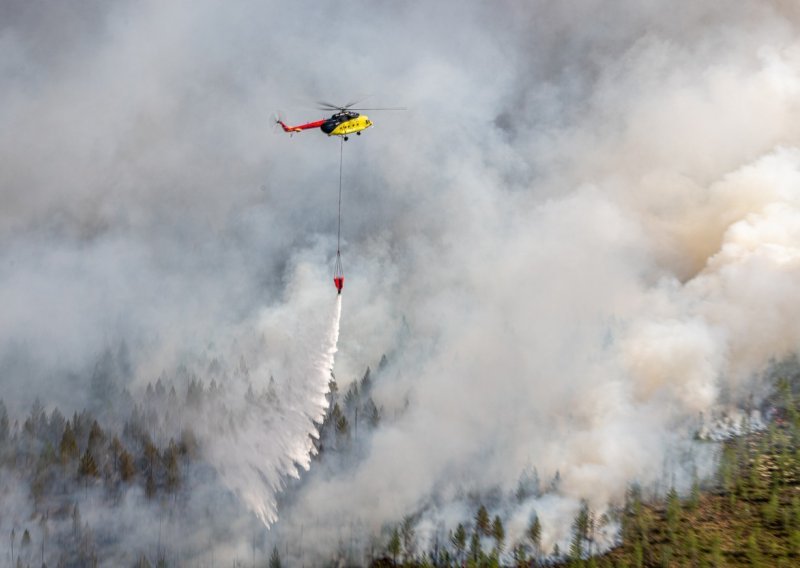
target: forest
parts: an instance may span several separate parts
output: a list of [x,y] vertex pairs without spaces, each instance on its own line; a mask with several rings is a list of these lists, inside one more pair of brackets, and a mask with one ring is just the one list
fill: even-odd
[[765,429],[742,423],[745,435],[730,437],[719,444],[716,474],[708,479],[695,479],[688,494],[680,495],[673,486],[663,495],[648,495],[637,485],[631,486],[621,507],[612,510],[611,514],[621,527],[617,546],[600,554],[594,546],[594,536],[598,526],[611,520],[606,515],[598,519],[585,503],[572,523],[572,539],[568,550],[543,551],[541,547],[542,528],[538,518],[533,518],[522,542],[506,542],[502,519],[491,515],[483,504],[477,509],[474,518],[459,524],[440,548],[416,556],[413,547],[413,526],[406,519],[392,531],[383,556],[371,563],[375,567],[404,566],[528,567],[541,566],[608,568],[676,567],[701,568],[736,566],[788,567],[797,565],[800,560],[800,402],[797,377],[776,380],[775,393],[764,405],[771,418]]
[[[203,458],[203,441],[193,428],[212,412],[222,424],[213,426],[218,431],[235,429],[240,417],[227,404],[220,361],[211,361],[204,381],[183,367],[170,376],[164,374],[136,395],[117,386],[119,377],[126,367],[127,351],[123,344],[117,351],[107,350],[99,359],[89,380],[92,405],[66,416],[57,406],[48,411],[38,397],[25,415],[17,416],[0,400],[0,526],[12,525],[3,557],[13,566],[101,566],[134,557],[136,565],[179,565],[188,558],[214,557],[214,547],[243,540],[235,527],[212,530],[212,542],[197,544],[162,541],[160,527],[155,547],[146,539],[126,538],[117,526],[93,522],[81,515],[85,502],[114,516],[114,511],[133,508],[135,522],[150,523],[155,519],[170,519],[172,523],[225,525],[227,519],[248,517],[243,523],[251,528],[261,548],[266,530],[220,481],[214,467]],[[359,430],[376,428],[381,415],[371,397],[370,369],[341,396],[335,378],[331,373],[328,410],[315,443],[317,461],[329,454],[350,452]],[[264,390],[257,391],[250,385],[245,394],[245,412],[276,413],[281,404],[272,379]],[[194,492],[216,496],[197,500],[204,505],[199,519],[195,514]],[[248,377],[247,364],[241,358],[232,371],[239,378]]]
[[[631,484],[624,503],[599,515],[584,501],[572,523],[569,547],[544,549],[542,539],[543,528],[539,516],[532,517],[522,539],[509,541],[497,498],[474,498],[474,515],[447,529],[445,538],[437,537],[430,546],[421,546],[417,537],[419,515],[412,512],[371,541],[370,550],[341,549],[327,560],[308,556],[307,565],[354,566],[465,566],[469,567],[524,566],[651,567],[794,566],[800,557],[800,400],[797,377],[777,380],[771,397],[760,407],[770,420],[763,425],[740,424],[744,435],[727,437],[723,442],[697,440],[716,447],[716,474],[707,478],[695,478],[689,493],[681,494],[673,486],[658,494]],[[109,379],[125,352],[106,353],[91,381],[96,407],[65,416],[57,407],[47,411],[38,398],[25,416],[17,417],[0,400],[0,477],[5,495],[22,485],[29,497],[24,521],[11,527],[4,556],[14,566],[106,566],[105,551],[114,546],[115,535],[106,527],[93,525],[81,515],[83,500],[90,499],[113,511],[131,492],[172,515],[186,515],[187,504],[202,482],[213,483],[214,471],[204,462],[202,441],[194,432],[188,417],[214,405],[222,389],[213,378],[207,383],[184,371],[157,379],[137,398],[126,390],[115,392]],[[330,405],[316,442],[316,463],[333,457],[355,459],[358,434],[378,428],[384,418],[371,395],[373,384],[387,362],[384,355],[375,374],[369,369],[342,394],[332,374],[328,396]],[[185,563],[170,544],[159,542],[158,547],[130,551],[136,566],[171,566]],[[289,566],[282,542],[276,542],[256,557],[254,536],[252,560],[234,559],[234,566]],[[522,480],[513,498],[521,502],[533,493],[558,492],[557,478],[545,487],[535,475]],[[262,392],[247,391],[248,402],[259,409],[274,401],[275,393],[269,387]],[[618,526],[616,546],[606,551],[596,539],[600,531]],[[290,500],[293,491],[290,483],[283,499]]]

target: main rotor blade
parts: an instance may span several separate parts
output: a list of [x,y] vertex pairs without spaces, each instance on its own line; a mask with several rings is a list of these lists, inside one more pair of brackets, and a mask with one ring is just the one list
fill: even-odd
[[405,107],[386,107],[364,108],[349,108],[348,106],[348,110],[361,111],[385,110],[398,111],[402,111],[409,110]]
[[319,109],[322,110],[344,110],[344,107],[343,107],[326,102],[320,100],[317,104],[319,105]]
[[346,109],[349,109],[355,105],[365,100],[370,97],[368,96],[350,102],[342,108]]
[[336,105],[325,101],[318,101],[318,110],[337,111],[344,111],[348,110],[359,111],[387,110],[398,111],[403,111],[408,109],[405,107],[354,107],[354,105],[364,100],[363,98],[358,100],[350,102],[343,106]]

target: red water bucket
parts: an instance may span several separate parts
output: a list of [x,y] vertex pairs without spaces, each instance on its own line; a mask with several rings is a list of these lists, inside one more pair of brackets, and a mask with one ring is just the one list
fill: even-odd
[[344,278],[340,254],[338,250],[335,265],[333,279],[335,287],[337,288],[338,294],[340,294],[343,288],[344,282]]

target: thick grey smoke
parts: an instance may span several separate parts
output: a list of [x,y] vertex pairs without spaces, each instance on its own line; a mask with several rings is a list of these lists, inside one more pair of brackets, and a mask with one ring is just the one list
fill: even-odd
[[[193,357],[260,333],[259,320],[303,334],[320,332],[308,309],[321,301],[335,245],[338,142],[313,131],[290,138],[270,133],[273,111],[283,110],[289,123],[320,118],[306,101],[347,100],[371,93],[370,105],[408,105],[408,113],[370,115],[377,126],[345,145],[343,251],[348,283],[335,373],[343,388],[387,352],[391,361],[376,380],[374,396],[389,420],[364,442],[363,457],[344,472],[313,470],[288,509],[277,512],[287,530],[314,530],[318,542],[336,547],[343,517],[372,534],[412,512],[449,527],[471,513],[462,496],[515,488],[522,473],[535,466],[543,481],[559,475],[558,491],[509,511],[511,541],[534,513],[542,516],[546,546],[568,539],[569,519],[583,497],[598,509],[619,500],[629,482],[653,483],[705,417],[722,412],[768,388],[759,379],[770,363],[796,352],[800,338],[800,307],[795,294],[800,268],[800,72],[800,12],[790,1],[696,2],[507,2],[374,3],[178,2],[55,3],[36,13],[24,2],[6,2],[0,9],[0,196],[0,383],[5,403],[22,408],[36,396],[77,409],[85,402],[80,379],[102,349],[126,340],[132,359],[127,385],[134,390]],[[305,365],[300,338],[275,338],[262,355],[280,383],[279,368]]]

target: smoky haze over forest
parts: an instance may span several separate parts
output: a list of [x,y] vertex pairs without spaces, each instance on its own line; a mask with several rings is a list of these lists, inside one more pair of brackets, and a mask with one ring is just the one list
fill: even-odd
[[[113,375],[117,391],[141,392],[161,375],[219,358],[234,365],[244,356],[255,388],[266,388],[271,376],[308,418],[321,413],[320,395],[292,388],[310,356],[308,338],[326,337],[335,293],[330,277],[335,253],[339,142],[313,130],[290,137],[272,130],[276,110],[291,124],[324,118],[313,102],[365,99],[364,106],[406,106],[407,112],[368,113],[376,126],[344,144],[342,247],[346,278],[334,372],[343,389],[388,355],[372,392],[388,421],[361,439],[357,461],[312,468],[278,515],[277,533],[315,539],[324,553],[341,540],[341,518],[370,535],[408,515],[450,528],[470,513],[465,495],[513,491],[524,471],[559,480],[557,491],[505,511],[511,538],[537,513],[543,520],[545,545],[568,540],[570,520],[583,498],[599,509],[620,501],[629,483],[690,478],[692,469],[677,458],[705,420],[759,401],[770,388],[764,377],[772,363],[794,356],[800,342],[800,40],[800,9],[794,1],[688,2],[645,1],[361,2],[8,2],[0,5],[0,394],[11,414],[22,419],[36,398],[67,413],[94,406],[90,377],[103,353],[124,347],[126,365]],[[273,472],[285,473],[308,460],[287,450],[308,441],[308,419],[282,437],[279,419],[247,434],[264,440]],[[219,461],[245,463],[253,446],[231,444]],[[222,483],[241,496],[247,479],[221,476]],[[7,498],[24,517],[27,497],[21,489]],[[267,501],[281,491],[277,482],[254,492]],[[151,533],[119,534],[120,540],[153,538]]]

